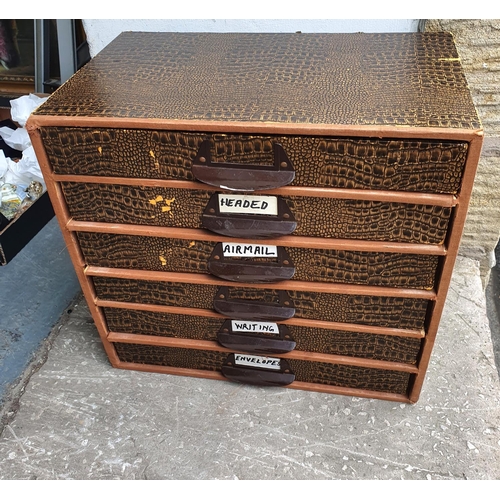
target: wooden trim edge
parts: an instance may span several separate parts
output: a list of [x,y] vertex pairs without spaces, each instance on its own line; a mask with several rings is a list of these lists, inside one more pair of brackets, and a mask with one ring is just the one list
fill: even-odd
[[[283,237],[262,240],[262,244],[269,245],[284,246],[313,249],[323,249],[394,253],[444,256],[448,252],[444,244],[426,244],[399,242],[363,240],[353,239],[325,238],[302,236],[281,236]],[[192,240],[213,242],[230,241],[234,243],[255,243],[255,239],[230,238],[215,234],[203,229],[197,229],[157,226],[153,226],[126,224],[77,221],[71,218],[66,225],[67,229],[71,231],[90,232],[137,236]]]
[[[179,283],[214,286],[221,286],[243,288],[269,288],[269,285],[263,284],[230,282],[207,275],[157,271],[150,271],[116,268],[109,268],[93,266],[87,266],[84,271],[86,276],[107,278],[128,279]],[[322,293],[332,293],[354,295],[366,295],[392,297],[401,297],[428,300],[435,300],[436,294],[434,290],[395,288],[389,287],[315,282],[289,281],[274,283],[272,289],[281,290],[292,290]]]
[[[420,192],[365,189],[333,188],[309,186],[284,186],[280,188],[267,190],[265,194],[273,195],[310,197],[387,202],[407,204],[434,205],[445,207],[453,207],[457,204],[456,196],[452,194],[424,193]],[[54,180],[58,182],[68,182],[94,184],[115,184],[131,186],[167,188],[191,190],[201,190],[217,192],[226,192],[222,189],[198,182],[173,179],[139,178],[127,177],[116,177],[89,175],[53,174]]]
[[[303,382],[294,382],[287,386],[273,388],[276,389],[291,389],[302,390],[310,392],[319,392],[351,397],[356,397],[383,400],[411,404],[412,402],[405,395],[373,391],[320,384]],[[191,369],[167,367],[152,365],[133,363],[129,363],[120,361],[113,365],[116,368],[129,370],[180,376],[187,377],[202,378],[227,382],[232,383],[219,372],[212,372],[205,370],[195,370]],[[238,386],[244,386],[242,383]]]
[[[306,361],[346,365],[353,366],[384,370],[398,371],[415,374],[419,371],[415,365],[363,358],[303,351],[292,351],[287,353],[274,356],[285,359],[298,359]],[[179,338],[161,337],[149,335],[130,334],[115,332],[109,332],[107,338],[110,343],[124,343],[187,349],[215,351],[228,353],[233,353],[236,351],[224,347],[215,341],[196,340]]]
[[411,138],[457,140],[470,141],[473,137],[484,134],[482,129],[441,127],[427,127],[395,125],[375,125],[341,124],[284,123],[261,121],[221,121],[155,118],[145,118],[137,117],[133,118],[134,127],[129,126],[132,122],[132,117],[106,117],[43,115],[32,114],[25,128],[30,129],[47,126],[80,127],[125,128],[213,132],[234,133],[249,133],[306,135],[341,136],[384,138]]
[[[421,339],[425,337],[425,331],[421,330],[419,331],[400,328],[393,328],[350,323],[331,322],[312,319],[292,318],[279,323],[287,325],[293,325],[301,327],[327,329],[379,335],[396,336]],[[150,304],[122,302],[107,300],[103,300],[98,298],[95,302],[96,306],[103,308],[107,308],[136,310],[157,313],[176,314],[214,318],[225,320],[227,317],[212,310]]]

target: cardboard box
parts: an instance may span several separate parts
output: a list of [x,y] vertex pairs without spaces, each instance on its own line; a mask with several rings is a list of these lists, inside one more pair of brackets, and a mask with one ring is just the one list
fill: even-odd
[[[0,222],[0,246],[0,265],[5,265],[9,263],[54,216],[54,211],[47,193],[47,191],[24,212],[10,221],[0,214],[1,221]],[[7,223],[4,227],[5,221]]]

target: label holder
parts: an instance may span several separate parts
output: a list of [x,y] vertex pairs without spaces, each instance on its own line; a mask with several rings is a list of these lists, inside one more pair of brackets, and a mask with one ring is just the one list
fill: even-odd
[[[293,233],[297,226],[297,221],[288,207],[285,200],[279,196],[275,196],[277,203],[277,215],[267,215],[236,213],[225,213],[221,212],[219,204],[219,195],[224,196],[223,194],[218,193],[212,195],[201,217],[202,227],[215,233],[231,237],[248,238],[268,238],[277,237]],[[238,195],[230,194],[231,197],[238,196],[248,199],[247,195]]]
[[285,386],[290,384],[295,380],[295,376],[291,369],[287,360],[283,359],[279,359],[279,369],[250,366],[236,363],[235,357],[245,355],[233,354],[228,355],[221,369],[223,375],[230,380],[234,382],[265,386]]
[[[283,247],[273,247],[272,250],[276,249],[276,257],[271,260],[267,260],[261,255],[250,257],[245,256],[245,253],[255,253],[255,249],[262,247],[266,249],[272,247],[264,245],[227,243],[218,242],[215,246],[213,251],[208,261],[208,270],[213,275],[231,281],[253,283],[272,283],[290,279],[295,275],[295,267],[286,251]],[[241,248],[241,258],[225,257],[224,249],[227,245],[233,248]],[[245,248],[249,250],[254,249],[253,252],[245,252]]]
[[[233,350],[241,351],[258,354],[280,354],[292,351],[296,345],[286,325],[281,324],[244,321],[226,320],[217,334],[217,340],[223,346]],[[239,331],[234,329],[235,323],[239,323],[247,327],[247,331]],[[279,332],[266,334],[262,332],[264,325],[268,325],[270,330]]]

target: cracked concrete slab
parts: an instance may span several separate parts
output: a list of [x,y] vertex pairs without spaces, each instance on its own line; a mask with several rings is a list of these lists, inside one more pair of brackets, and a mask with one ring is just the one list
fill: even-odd
[[18,412],[5,427],[0,439],[0,479],[382,479],[500,479],[500,384],[495,366],[478,262],[463,257],[458,259],[439,333],[420,400],[412,405],[278,388],[264,388],[207,380],[119,370],[110,367],[84,301],[80,300],[56,337],[46,362],[32,377],[21,399]]

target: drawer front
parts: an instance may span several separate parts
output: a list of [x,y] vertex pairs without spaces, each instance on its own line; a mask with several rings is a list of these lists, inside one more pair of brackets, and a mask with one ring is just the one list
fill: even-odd
[[[452,209],[439,206],[313,197],[282,196],[297,222],[297,227],[293,234],[298,236],[415,243],[426,244],[441,244],[445,238]],[[62,188],[71,215],[75,220],[84,221],[186,228],[202,228],[202,216],[212,196],[213,191],[142,187],[136,186],[62,182]]]
[[[287,359],[296,381],[385,392],[400,394],[406,394],[410,377],[409,373],[390,370],[386,370],[328,363],[291,359]],[[121,343],[113,343],[120,361],[134,363],[213,371],[220,371],[227,356],[226,352],[187,349],[183,348]]]
[[[327,354],[351,356],[377,360],[415,364],[420,350],[421,339],[386,335],[354,332],[348,331],[306,327],[288,324],[287,328],[296,344],[295,350]],[[216,341],[217,334],[223,325],[224,319],[199,316],[113,308],[103,308],[104,313],[109,330],[113,332],[154,336]]]
[[[332,322],[353,323],[368,325],[417,330],[423,330],[429,301],[422,299],[395,297],[308,292],[293,290],[286,290],[295,310],[294,317]],[[213,285],[207,285],[112,278],[92,277],[98,299],[141,304],[151,304],[212,310],[220,287]],[[247,288],[229,287],[229,299],[236,301],[241,300],[272,304],[279,304],[278,292],[265,288]]]
[[[302,248],[285,246],[284,250],[290,259],[286,261],[289,269],[295,268],[294,280],[317,282],[324,282],[425,289],[433,289],[439,257],[432,255],[421,255],[380,252],[367,252]],[[237,267],[233,281],[243,281],[242,274],[246,272],[243,266],[250,268],[249,259],[233,258],[211,258],[217,243],[208,241],[200,241],[131,235],[79,232],[77,235],[87,264],[104,267],[190,273],[215,274],[219,277],[225,278],[214,272],[210,264],[228,263]],[[255,257],[250,260],[255,264],[261,264],[262,268],[270,277],[270,282],[285,266],[275,258]],[[217,246],[221,251],[226,247],[237,247],[228,243]],[[216,270],[224,272],[224,268]],[[275,267],[271,268],[271,262]]]
[[152,130],[79,128],[43,127],[41,131],[45,148],[55,173],[143,178],[195,180],[190,168],[204,139],[211,141],[211,161],[218,163],[273,165],[273,143],[281,144],[295,171],[295,178],[290,185],[362,189],[370,189],[438,193],[455,193],[459,190],[468,147],[468,143],[449,141],[319,137],[299,136],[274,136],[198,133]]

